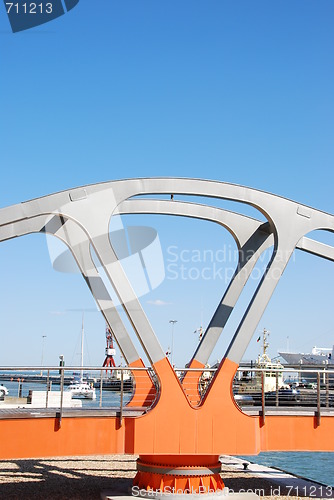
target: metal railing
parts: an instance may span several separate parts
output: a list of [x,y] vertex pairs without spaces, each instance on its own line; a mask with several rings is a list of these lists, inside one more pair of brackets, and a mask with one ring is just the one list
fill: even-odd
[[261,368],[239,367],[233,382],[233,392],[235,400],[239,407],[247,413],[258,410],[264,421],[267,411],[286,410],[290,413],[313,412],[317,419],[317,424],[320,425],[321,414],[329,414],[331,410],[334,414],[334,367],[327,366],[316,368],[297,367],[293,368]]
[[[97,367],[29,367],[17,366],[15,367],[0,367],[0,417],[9,413],[14,410],[27,411],[43,409],[44,413],[39,414],[46,417],[47,412],[57,414],[60,426],[64,411],[69,415],[80,415],[84,411],[94,415],[97,411],[101,411],[118,414],[121,426],[124,412],[130,413],[146,412],[154,405],[159,393],[159,389],[156,376],[151,368],[139,368],[119,367],[113,369]],[[82,397],[75,395],[68,386],[76,381],[80,382],[82,373],[89,389]]]
[[[334,367],[327,365],[316,368],[287,367],[283,365],[279,368],[258,368],[241,365],[238,369],[232,385],[232,391],[236,403],[245,412],[258,412],[265,418],[266,410],[283,409],[303,411],[315,411],[319,422],[323,412],[334,407]],[[202,369],[181,369],[177,371],[185,393],[193,406],[199,406],[202,402],[216,372],[216,368],[204,368]]]
[[[9,388],[9,395],[1,397],[2,392],[0,384],[0,417],[14,409],[27,410],[37,408],[56,411],[60,424],[65,411],[67,415],[80,415],[83,410],[94,416],[98,411],[117,414],[121,426],[124,415],[137,415],[148,411],[156,402],[160,392],[158,380],[153,370],[149,368],[139,368],[119,367],[113,369],[97,367],[0,367],[0,383]],[[232,386],[232,390],[236,404],[246,413],[260,414],[264,420],[267,412],[286,410],[290,413],[299,412],[313,412],[319,425],[323,414],[334,413],[334,367],[326,366],[319,368],[306,369],[301,367],[287,368],[255,368],[247,365],[238,367]],[[190,403],[195,407],[201,404],[216,372],[216,368],[191,369],[176,369],[177,376]],[[67,386],[83,371],[88,382],[94,386],[95,399],[72,399]]]

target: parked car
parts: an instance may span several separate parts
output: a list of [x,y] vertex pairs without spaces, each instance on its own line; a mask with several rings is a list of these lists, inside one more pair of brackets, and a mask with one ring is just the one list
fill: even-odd
[[[287,406],[298,404],[300,403],[301,399],[300,391],[298,389],[285,387],[278,390],[278,402],[279,406]],[[276,391],[265,392],[265,405],[274,406],[276,405]],[[256,404],[259,405],[261,404],[261,394],[257,394],[255,401]]]

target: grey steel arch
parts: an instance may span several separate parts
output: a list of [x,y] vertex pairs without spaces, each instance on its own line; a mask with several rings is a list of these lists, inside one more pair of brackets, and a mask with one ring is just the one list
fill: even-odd
[[0,229],[7,227],[8,233],[15,237],[15,224],[22,221],[24,231],[28,232],[31,225],[31,219],[42,215],[53,216],[75,221],[77,225],[82,227],[98,258],[104,266],[104,270],[116,291],[152,365],[164,357],[161,347],[126,277],[108,238],[108,230],[111,214],[117,213],[119,205],[130,198],[140,195],[155,194],[173,194],[212,197],[242,202],[256,208],[266,217],[274,242],[273,256],[257,289],[230,344],[227,354],[232,361],[239,363],[277,283],[295,248],[299,245],[303,250],[322,255],[332,260],[334,250],[306,238],[305,235],[317,229],[334,230],[334,216],[271,194],[240,186],[212,181],[207,181],[192,179],[137,179],[104,183],[73,189],[2,209],[0,213]]
[[159,214],[188,217],[214,222],[227,229],[233,237],[239,250],[239,260],[231,280],[192,358],[202,364],[206,364],[212,352],[255,265],[262,252],[274,243],[272,236],[268,231],[268,225],[247,216],[219,208],[186,202],[159,200],[138,200],[134,199],[123,202],[118,208],[120,214]]
[[[228,348],[227,357],[238,364],[241,359],[276,286],[291,256],[299,241],[308,233],[316,229],[325,229],[333,231],[334,227],[334,220],[333,216],[275,195],[236,185],[190,179],[142,179],[133,181],[137,194],[173,194],[205,196],[232,200],[248,204],[258,209],[268,220],[275,243],[273,256],[259,285]],[[125,195],[123,199],[135,196],[129,183],[124,191]],[[289,221],[289,226],[286,230],[286,221]],[[118,201],[122,201],[122,197],[118,197]],[[315,244],[311,243],[313,249]]]
[[28,225],[26,220],[21,220],[5,226],[0,226],[0,241],[2,241],[27,234],[38,233],[47,233],[56,237],[65,243],[71,252],[100,310],[104,316],[116,339],[119,347],[124,358],[128,364],[135,362],[139,359],[139,355],[115,307],[112,299],[92,259],[89,240],[82,227],[72,220],[57,216],[42,215],[31,218]]
[[[239,260],[234,274],[192,358],[202,364],[206,364],[248,279],[260,255],[269,247],[273,245],[274,241],[269,225],[250,217],[216,207],[186,202],[149,199],[134,199],[120,203],[118,210],[120,214],[159,214],[190,217],[214,222],[226,228],[232,235],[239,250]],[[334,248],[304,237],[298,243],[296,248],[334,261]]]
[[[239,277],[232,282],[216,312],[202,341],[197,350],[197,360],[205,364],[208,359],[231,312],[254,266],[262,247],[257,248],[256,243],[263,243],[269,236],[262,232],[262,223],[246,216],[220,209],[196,204],[175,202],[171,203],[165,201],[161,202],[156,200],[151,202],[139,200],[123,202],[120,213],[161,213],[200,218],[218,223],[230,231],[234,238],[240,251],[239,263],[235,277]],[[47,232],[61,239],[70,249],[101,311],[112,330],[118,344],[127,363],[133,363],[139,359],[139,355],[135,349],[132,342],[100,276],[92,259],[89,249],[90,243],[83,229],[72,220],[57,216],[40,216],[30,219],[29,225],[24,225],[25,229],[21,228],[24,222],[20,221],[0,228],[1,240],[13,237],[15,224],[15,235],[18,236],[32,232]],[[248,244],[252,241],[253,245]]]

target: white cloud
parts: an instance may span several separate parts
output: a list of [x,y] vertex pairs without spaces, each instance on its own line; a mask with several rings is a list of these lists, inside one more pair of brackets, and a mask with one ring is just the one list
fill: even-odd
[[162,300],[158,299],[154,300],[147,301],[147,303],[152,305],[159,306],[163,306],[171,304],[170,302],[166,302]]

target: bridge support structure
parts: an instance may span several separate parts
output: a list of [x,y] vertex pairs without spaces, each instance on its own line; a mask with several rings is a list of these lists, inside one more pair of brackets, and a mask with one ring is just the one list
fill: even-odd
[[[129,367],[144,366],[143,360],[123,322],[105,284],[105,280],[113,287],[139,343],[155,373],[160,395],[152,409],[139,417],[125,419],[121,428],[111,419],[94,425],[97,437],[99,425],[110,439],[109,451],[120,453],[128,452],[140,454],[135,485],[147,488],[173,485],[186,490],[193,485],[196,491],[202,486],[219,489],[223,484],[217,471],[219,454],[255,454],[263,450],[334,450],[334,433],[330,431],[329,417],[322,418],[320,426],[312,417],[251,417],[242,413],[233,400],[232,383],[236,370],[272,295],[296,248],[334,262],[334,248],[311,239],[308,234],[317,230],[334,231],[334,216],[278,196],[238,185],[195,179],[152,178],[114,181],[67,190],[0,210],[0,241],[32,233],[49,233],[62,240],[69,248]],[[146,316],[125,272],[110,234],[110,220],[124,214],[157,214],[195,218],[212,222],[228,230],[235,240],[238,249],[239,259],[235,272],[195,352],[190,358],[189,366],[197,368],[205,366],[259,258],[266,249],[272,248],[272,256],[221,361],[220,365],[204,396],[197,391],[193,401],[187,396],[187,389],[194,384],[198,386],[198,376],[190,373],[180,380],[169,362]],[[238,202],[255,208],[261,215],[262,221],[202,203],[188,203],[189,196]],[[147,376],[136,379],[136,391],[130,405],[136,406],[140,390],[149,397],[154,382]],[[61,449],[60,443],[65,442],[66,418],[61,429],[54,430],[50,449]],[[151,255],[138,249],[138,273],[145,274]],[[40,428],[51,432],[47,425],[41,424]],[[103,278],[98,270],[100,265],[103,271]],[[92,453],[97,452],[92,441]],[[280,437],[283,426],[285,435]]]
[[139,456],[137,463],[137,473],[133,484],[139,488],[149,491],[158,491],[164,494],[184,494],[215,493],[224,489],[224,484],[220,475],[221,465],[218,456],[182,455],[171,455],[163,456],[149,455]]

